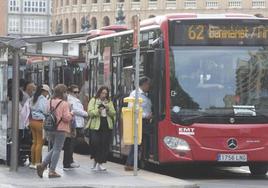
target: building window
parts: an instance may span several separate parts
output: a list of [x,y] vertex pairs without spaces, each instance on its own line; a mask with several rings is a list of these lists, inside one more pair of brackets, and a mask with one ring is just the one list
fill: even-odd
[[252,0],[252,8],[265,8],[266,7],[265,2],[265,0]]
[[92,4],[97,4],[97,0],[92,0]]
[[75,18],[73,18],[72,23],[72,33],[76,33],[77,31],[77,22]]
[[217,9],[219,5],[219,4],[218,0],[206,0],[206,8],[211,9],[211,8],[214,9],[212,8]]
[[82,4],[87,4],[87,0],[82,0]]
[[103,19],[103,26],[109,26],[110,24],[110,20],[108,16],[105,16]]
[[110,0],[104,0],[104,3],[110,3]]
[[23,10],[24,12],[33,13],[41,13],[43,14],[47,12],[47,1],[45,0],[24,0],[23,5]]
[[228,5],[229,8],[241,8],[242,6],[241,0],[229,0]]
[[91,18],[91,28],[93,29],[97,29],[97,21],[96,17],[92,17],[94,18]]
[[20,17],[9,17],[8,24],[8,32],[11,33],[20,33]]
[[69,0],[66,0],[66,5],[69,5]]
[[20,10],[20,0],[9,0],[9,12],[19,12]]
[[23,23],[23,33],[32,34],[46,34],[47,32],[47,20],[45,18],[39,19],[41,18],[28,17],[26,18],[24,18]]
[[73,0],[73,5],[77,5],[77,0]]
[[196,0],[185,0],[184,3],[184,7],[187,9],[195,9],[196,7]]

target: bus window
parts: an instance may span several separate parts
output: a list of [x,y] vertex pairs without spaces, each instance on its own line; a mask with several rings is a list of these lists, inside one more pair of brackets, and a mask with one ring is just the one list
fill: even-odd
[[172,55],[171,62],[171,81],[171,109],[176,106],[189,112],[193,111],[200,110],[210,113],[216,108],[222,110],[227,109],[234,105],[251,105],[257,108],[265,108],[262,106],[267,105],[268,94],[267,85],[268,69],[267,56],[268,52],[261,47],[216,47],[188,47],[172,47],[171,51]]

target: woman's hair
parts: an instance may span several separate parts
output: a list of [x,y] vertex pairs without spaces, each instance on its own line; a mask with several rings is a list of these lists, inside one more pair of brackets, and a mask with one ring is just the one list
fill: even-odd
[[66,85],[62,84],[57,84],[59,85],[56,85],[54,89],[54,93],[53,98],[60,98],[60,99],[64,100],[64,93],[67,92],[67,88]]
[[95,96],[95,98],[99,98],[101,94],[102,91],[105,90],[107,91],[107,94],[106,99],[109,100],[109,88],[106,86],[101,86],[98,90]]
[[34,94],[33,99],[33,104],[35,104],[37,102],[38,98],[42,93],[43,89],[42,91],[42,85],[40,86],[38,86]]

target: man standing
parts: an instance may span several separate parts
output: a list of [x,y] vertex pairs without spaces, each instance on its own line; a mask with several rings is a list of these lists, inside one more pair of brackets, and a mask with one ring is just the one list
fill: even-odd
[[73,114],[73,119],[71,125],[71,134],[67,136],[65,140],[63,150],[64,148],[63,166],[63,170],[67,171],[72,169],[74,168],[78,168],[80,165],[74,162],[73,157],[73,153],[75,145],[76,137],[79,136],[81,137],[83,131],[84,125],[84,120],[88,115],[88,114],[84,109],[82,104],[78,97],[79,97],[79,89],[77,85],[71,85],[68,89],[69,94],[68,97],[68,102],[70,106],[71,110]]
[[[151,82],[150,78],[146,77],[142,77],[139,81],[139,89],[138,94],[140,99],[141,97],[143,101],[141,105],[143,111],[142,116],[142,125],[143,139],[142,141],[143,149],[146,149],[148,153],[150,149],[150,139],[149,135],[151,130],[151,125],[150,125],[152,118],[152,105],[151,101],[148,97],[148,92],[150,89],[150,82]],[[125,169],[126,171],[130,171],[133,170],[134,160],[134,145],[132,145],[130,151],[125,165]],[[135,90],[130,93],[130,97],[136,98],[135,97]],[[134,104],[129,104],[129,106],[133,105]]]

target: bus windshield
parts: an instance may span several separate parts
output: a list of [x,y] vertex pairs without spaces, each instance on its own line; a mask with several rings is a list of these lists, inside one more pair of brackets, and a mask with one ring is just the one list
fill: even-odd
[[240,110],[242,116],[256,116],[255,110],[262,114],[268,114],[268,47],[236,47],[224,46],[218,47],[214,46],[208,47],[192,47],[172,46],[170,49],[170,75],[171,89],[170,93],[171,101],[171,113],[177,115],[181,113],[182,116],[186,114],[199,117],[201,115],[233,115],[237,106],[248,110]]

